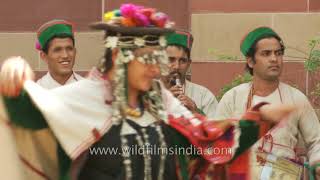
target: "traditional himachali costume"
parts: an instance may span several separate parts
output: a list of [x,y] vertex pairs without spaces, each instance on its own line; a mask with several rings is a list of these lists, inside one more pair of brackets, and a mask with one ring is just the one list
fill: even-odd
[[[197,107],[197,112],[203,114],[208,118],[213,118],[215,113],[215,112],[218,102],[216,98],[212,92],[205,87],[187,80],[186,78],[185,80],[185,84],[183,84],[183,87],[185,95],[192,99],[196,105]],[[185,31],[178,30],[174,33],[172,33],[166,36],[168,46],[173,45],[186,48],[190,50],[191,51],[193,39],[191,34],[190,33]]]
[[[249,108],[261,102],[266,102],[274,104],[281,104],[281,103],[297,105],[301,104],[304,106],[297,112],[292,114],[285,123],[281,123],[274,127],[247,152],[240,156],[238,161],[234,161],[230,168],[232,170],[236,169],[238,176],[246,174],[246,178],[257,179],[300,179],[303,175],[303,163],[297,156],[297,147],[299,134],[301,134],[308,151],[308,156],[310,164],[320,161],[320,133],[319,135],[320,126],[319,121],[315,113],[306,96],[298,90],[284,83],[280,82],[278,88],[268,96],[262,97],[255,95],[252,82],[236,86],[224,95],[219,103],[215,119],[239,118]],[[241,45],[241,50],[245,57],[254,43],[270,35],[278,36],[274,31],[266,27],[262,27],[256,29],[248,34]],[[248,166],[241,166],[237,165],[238,162],[244,162],[244,160],[250,162]],[[315,165],[308,174],[313,177]]]
[[[184,180],[189,177],[182,162],[174,158],[178,155],[162,152],[154,154],[145,151],[141,154],[127,153],[95,155],[91,153],[93,148],[112,148],[127,149],[134,146],[144,149],[149,146],[164,149],[182,147],[192,144],[203,152],[200,157],[212,163],[219,164],[226,163],[249,147],[254,143],[259,134],[259,128],[261,123],[258,109],[262,104],[257,105],[245,114],[240,121],[232,123],[208,121],[202,116],[196,116],[189,112],[158,80],[154,80],[151,90],[142,94],[140,110],[131,110],[127,104],[127,64],[135,58],[142,63],[152,64],[159,63],[162,71],[165,75],[167,66],[167,59],[165,51],[166,42],[164,35],[173,31],[169,28],[170,22],[166,15],[149,8],[127,4],[123,4],[120,9],[106,14],[106,21],[93,24],[92,28],[105,30],[107,35],[105,42],[106,48],[119,48],[117,57],[114,61],[115,65],[115,75],[113,81],[106,78],[103,67],[91,71],[89,78],[81,81],[47,91],[31,81],[25,82],[23,92],[16,98],[5,98],[5,104],[12,124],[22,127],[35,130],[50,127],[63,149],[58,150],[60,175],[60,179],[68,179],[72,178],[87,179],[177,179],[176,165],[178,165]],[[161,49],[139,57],[133,57],[133,49],[147,46],[159,46]],[[213,148],[230,148],[232,153],[209,153]],[[183,145],[175,140],[181,134],[186,140],[187,145]]]

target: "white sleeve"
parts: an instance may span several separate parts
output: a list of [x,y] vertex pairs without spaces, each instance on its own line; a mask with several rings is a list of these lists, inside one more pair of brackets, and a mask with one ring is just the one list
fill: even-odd
[[303,105],[299,112],[299,115],[298,126],[300,130],[306,144],[308,151],[308,155],[311,166],[314,162],[319,162],[320,160],[320,132],[319,134],[320,128],[320,124],[317,116],[313,108],[305,95],[301,93],[302,94],[297,94],[296,98],[297,97],[300,99],[297,101],[303,103]]
[[210,119],[214,118],[214,114],[215,115],[218,103],[217,99],[216,98],[212,92],[207,89],[206,90],[203,97],[203,102],[202,107],[199,107],[205,114],[208,118],[209,119]]

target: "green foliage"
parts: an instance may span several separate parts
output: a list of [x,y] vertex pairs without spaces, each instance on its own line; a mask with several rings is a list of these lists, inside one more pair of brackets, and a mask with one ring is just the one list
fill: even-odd
[[319,103],[320,97],[320,83],[317,83],[315,87],[310,94],[311,96],[309,97],[311,101],[314,106],[319,107],[320,105],[320,101]]
[[[320,64],[320,46],[319,48],[320,42],[320,37],[316,37],[316,38],[310,40],[309,42],[309,46],[310,50],[308,56],[308,57],[304,64],[305,68],[308,72],[313,73],[319,70]],[[318,83],[314,86],[316,87],[311,91],[310,95],[311,100],[313,103],[313,104],[317,106],[319,101],[320,93],[320,83]]]
[[320,97],[320,83],[318,83],[315,88],[311,93],[312,96],[316,96]]
[[215,60],[218,60],[231,61],[239,60],[240,58],[241,57],[229,55],[225,54],[223,54],[216,52],[217,51],[211,48],[208,49],[208,54],[212,56],[214,56]]
[[226,60],[230,61],[239,60],[239,57],[238,56],[234,56],[219,54],[221,55],[217,55],[219,61],[220,60]]
[[307,59],[305,62],[305,69],[310,72],[314,72],[318,70],[320,66],[320,51],[319,47],[320,43],[320,38],[318,37],[309,41],[309,45],[310,49]]
[[252,81],[252,77],[247,71],[247,73],[240,75],[236,76],[230,83],[225,85],[220,91],[217,97],[218,100],[220,100],[226,92],[233,88],[234,87],[238,86],[238,85]]
[[306,60],[304,66],[305,64],[305,69],[310,72],[314,72],[317,71],[320,65],[320,50],[312,50],[314,51],[310,52],[310,57]]

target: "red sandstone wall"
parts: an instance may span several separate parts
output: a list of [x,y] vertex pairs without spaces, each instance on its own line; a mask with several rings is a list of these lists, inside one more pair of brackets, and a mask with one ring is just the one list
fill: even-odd
[[[81,35],[81,33],[89,31],[87,24],[91,22],[101,20],[103,12],[118,7],[121,3],[130,2],[155,7],[169,14],[174,21],[176,21],[177,27],[186,29],[190,28],[190,17],[192,13],[232,13],[281,12],[320,12],[320,0],[217,0],[121,0],[57,0],[53,1],[47,0],[20,1],[16,0],[1,0],[0,11],[0,62],[4,58],[3,54],[7,55],[19,55],[19,52],[23,51],[27,52],[27,56],[30,60],[33,67],[38,70],[44,70],[45,65],[39,60],[32,60],[38,57],[33,47],[34,45],[34,33],[41,23],[56,18],[60,18],[72,21],[76,23],[77,29],[82,39],[82,44],[86,44],[91,47],[90,43],[95,43],[90,35]],[[193,75],[192,80],[207,87],[217,94],[220,88],[226,83],[231,81],[237,74],[242,72],[244,67],[243,63],[233,62],[195,62],[193,64]],[[285,71],[283,75],[283,79],[292,84],[296,84],[303,92],[310,93],[314,85],[320,78],[318,74],[307,76],[303,68],[303,62],[291,62],[286,64]],[[79,70],[87,71],[94,62],[89,64],[85,61],[97,61],[99,55],[92,57],[90,49],[86,48],[88,52],[83,52],[89,57],[81,58],[77,64],[83,64],[75,68]],[[16,50],[9,54],[6,49],[8,42],[14,42],[14,45],[10,46],[10,50]],[[24,35],[26,33],[32,34],[32,36]],[[206,61],[210,61],[214,59],[206,59]],[[100,39],[96,37],[97,41]]]

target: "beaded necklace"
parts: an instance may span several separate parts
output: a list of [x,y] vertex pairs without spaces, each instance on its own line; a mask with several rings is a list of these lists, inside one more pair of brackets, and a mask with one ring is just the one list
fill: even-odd
[[[145,149],[146,146],[148,148],[150,144],[149,139],[146,128],[141,128],[142,134],[142,138],[139,133],[137,133],[135,138],[138,144],[139,148],[144,148],[143,156],[144,162],[144,179],[147,180],[152,180],[152,168],[151,161],[152,163],[151,154],[152,152],[149,151],[149,149]],[[167,147],[162,129],[160,125],[151,124],[150,127],[154,129],[157,133],[159,138],[161,152],[160,150],[159,172],[158,175],[158,180],[163,180],[164,168],[166,157],[165,151],[164,151]],[[122,153],[123,161],[123,163],[125,167],[126,177],[125,179],[129,180],[132,179],[132,163],[130,157],[130,152],[131,152],[128,145],[128,141],[125,136],[121,136],[121,147],[124,149],[128,150],[129,153]]]

